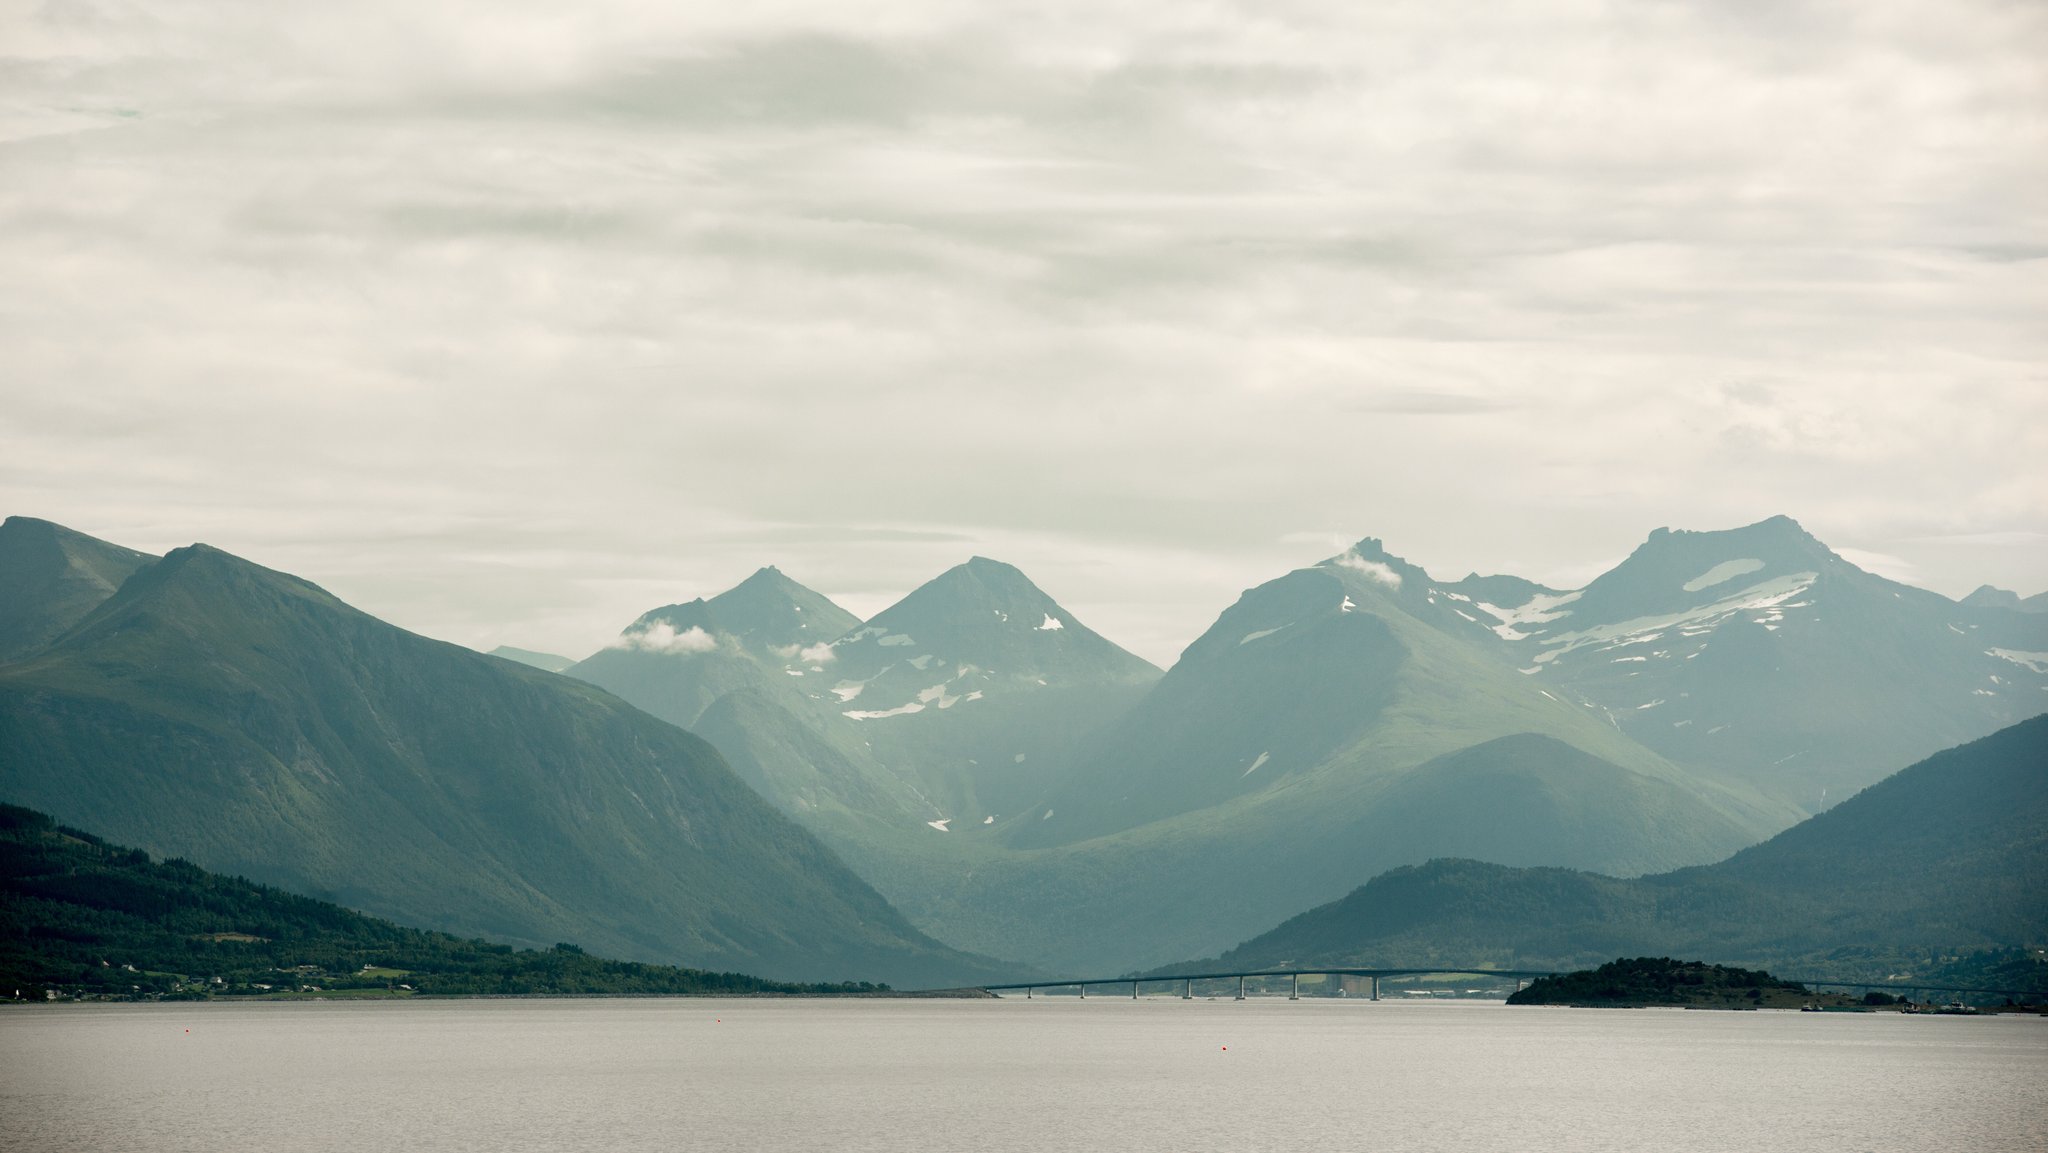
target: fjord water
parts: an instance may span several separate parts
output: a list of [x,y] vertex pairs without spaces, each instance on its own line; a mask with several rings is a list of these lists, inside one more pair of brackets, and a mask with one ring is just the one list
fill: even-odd
[[1510,1008],[1494,1003],[1064,999],[1022,1001],[608,1000],[34,1007],[0,1012],[0,1148],[19,1150],[623,1150],[656,1149],[1282,1150],[1348,1148],[1416,1150],[2037,1150],[2048,1147],[2048,1020],[2015,1018]]

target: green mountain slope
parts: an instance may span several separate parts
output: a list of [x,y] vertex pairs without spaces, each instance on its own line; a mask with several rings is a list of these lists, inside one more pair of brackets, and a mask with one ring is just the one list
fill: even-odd
[[48,651],[0,670],[0,794],[135,845],[410,923],[526,944],[573,940],[616,957],[753,971],[776,978],[881,980],[900,986],[958,983],[992,968],[927,940],[815,839],[761,801],[703,742],[588,685],[409,634],[349,608],[315,586],[203,546],[188,547],[139,572]]
[[1382,874],[1336,902],[1308,911],[1196,968],[1339,964],[1497,963],[1535,967],[1576,967],[1619,955],[1692,955],[1739,963],[1775,963],[1790,959],[1841,966],[1950,949],[1983,949],[2048,942],[2048,718],[2043,716],[1927,759],[1872,786],[1833,809],[1717,864],[1629,880],[1555,868],[1517,869],[1466,860],[1439,860]]
[[563,672],[576,663],[573,659],[553,654],[500,645],[486,654],[550,672]]
[[[867,623],[824,645],[793,652],[734,644],[712,623],[690,653],[666,654],[666,679],[613,680],[620,694],[657,712],[679,698],[672,686],[688,685],[693,730],[711,742],[750,784],[825,840],[928,932],[949,937],[1040,943],[1047,925],[959,890],[996,862],[1013,863],[997,838],[997,822],[1027,815],[1088,734],[1129,707],[1159,675],[1157,669],[1105,640],[1009,565],[976,557],[928,582]],[[595,656],[571,673],[582,676],[599,666]],[[627,666],[606,653],[611,670]]]
[[157,558],[104,542],[44,520],[14,516],[0,523],[0,663],[21,659],[47,645],[109,597],[131,575]]
[[786,984],[738,974],[603,960],[569,944],[538,951],[404,927],[331,904],[199,869],[182,859],[153,861],[142,851],[111,845],[26,808],[0,804],[0,988],[34,1001],[47,996],[192,999],[249,996],[569,993],[712,994],[861,992],[861,987]]

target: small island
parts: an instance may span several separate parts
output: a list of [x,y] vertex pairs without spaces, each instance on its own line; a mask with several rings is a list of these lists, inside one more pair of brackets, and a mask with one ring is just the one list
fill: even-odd
[[1864,1003],[1839,994],[1821,994],[1763,972],[1697,962],[1648,957],[1614,960],[1595,969],[1542,978],[1508,998],[1509,1005],[1559,1005],[1585,1007],[1636,1007],[1669,1006],[1715,1009],[1850,1009],[1863,1007]]

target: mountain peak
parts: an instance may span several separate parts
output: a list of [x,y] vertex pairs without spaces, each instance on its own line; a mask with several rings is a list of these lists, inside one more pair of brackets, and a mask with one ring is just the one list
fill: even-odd
[[2029,613],[2048,613],[2048,592],[2023,599],[2017,592],[1986,584],[1981,586],[1959,602],[1974,608],[1993,608]]
[[156,562],[156,557],[91,537],[48,520],[12,515],[0,524],[0,662],[15,659],[39,650],[74,625],[110,596],[135,572]]
[[794,645],[801,647],[825,643],[857,626],[860,621],[828,598],[788,577],[774,566],[764,566],[728,590],[713,597],[663,606],[645,613],[623,632],[613,648],[647,647],[634,641],[662,625],[676,635],[699,629],[705,640],[705,646],[656,645],[658,651],[707,652],[712,635],[730,636],[762,652]]
[[1690,542],[1751,546],[1757,548],[1785,550],[1819,559],[1835,556],[1826,545],[1789,516],[1778,514],[1750,524],[1722,530],[1692,530],[1661,527],[1651,532],[1639,549],[1685,547]]
[[906,626],[943,622],[956,616],[991,616],[1001,620],[1031,616],[1030,624],[1038,624],[1045,615],[1064,620],[1066,612],[1015,565],[976,555],[930,579],[873,619],[873,624],[903,632]]
[[1405,558],[1390,552],[1380,537],[1366,537],[1359,540],[1349,551],[1362,559],[1412,568],[1416,567]]
[[1159,670],[1088,628],[1013,565],[977,555],[926,582],[834,645],[851,665],[884,665],[928,653],[956,668],[962,665],[1001,672],[1006,677],[1052,676],[1121,681],[1156,678]]

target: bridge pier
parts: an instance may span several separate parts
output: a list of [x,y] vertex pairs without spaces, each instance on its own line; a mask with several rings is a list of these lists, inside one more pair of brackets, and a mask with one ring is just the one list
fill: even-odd
[[1138,987],[1139,983],[1137,980],[1133,980],[1131,995],[1132,999],[1138,999],[1139,995]]
[[1087,984],[1083,983],[1078,986],[1080,999],[1085,999]]
[[1191,985],[1192,985],[1191,979],[1184,980],[1183,999],[1192,999]]
[[1299,983],[1299,973],[1293,974],[1289,999],[1294,1002],[1299,999],[1298,989]]
[[1238,987],[1236,996],[1236,1000],[1242,1001],[1246,999],[1245,992],[1245,977],[1239,975],[1238,982]]
[[1371,984],[1370,1000],[1376,1002],[1380,999],[1380,980],[1378,976],[1369,977]]
[[1027,987],[1026,991],[1027,999],[1032,999],[1034,990],[1030,987]]

